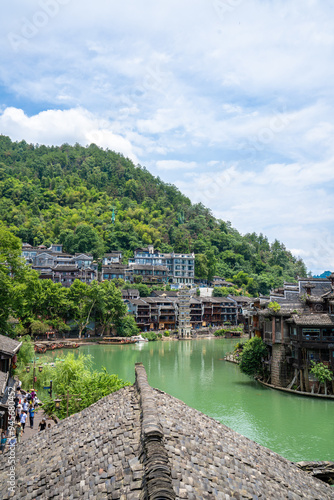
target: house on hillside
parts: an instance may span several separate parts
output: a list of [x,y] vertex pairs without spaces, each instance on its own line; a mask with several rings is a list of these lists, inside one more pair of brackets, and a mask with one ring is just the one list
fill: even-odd
[[162,253],[155,249],[151,244],[146,248],[137,248],[134,252],[134,258],[129,260],[129,265],[148,266],[152,269],[164,268],[168,272],[164,275],[167,279],[163,281],[178,284],[186,284],[190,285],[194,283],[195,261],[195,253],[187,254],[173,253]]

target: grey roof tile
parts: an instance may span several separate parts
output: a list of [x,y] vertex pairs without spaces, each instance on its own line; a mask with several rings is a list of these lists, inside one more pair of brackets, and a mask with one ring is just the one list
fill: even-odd
[[[57,425],[36,435],[29,441],[19,444],[16,448],[16,482],[14,499],[29,498],[119,498],[131,500],[142,498],[183,498],[190,499],[267,498],[280,500],[284,498],[329,500],[334,498],[334,492],[329,486],[316,480],[276,453],[255,443],[173,397],[149,386],[145,372],[137,368],[137,385],[124,388],[102,399],[85,410],[62,421]],[[8,492],[6,484],[9,468],[6,454],[0,456],[0,498],[8,499]]]

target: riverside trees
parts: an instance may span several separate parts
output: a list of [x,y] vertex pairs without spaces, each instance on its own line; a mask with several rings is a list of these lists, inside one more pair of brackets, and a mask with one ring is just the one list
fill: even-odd
[[[15,333],[41,333],[52,327],[60,331],[64,331],[69,328],[65,323],[70,318],[77,324],[80,336],[91,320],[95,320],[102,324],[103,331],[115,324],[122,334],[121,322],[128,312],[126,306],[123,302],[121,292],[112,282],[98,282],[94,281],[90,286],[76,279],[70,288],[65,288],[59,283],[54,283],[50,280],[40,280],[37,273],[29,268],[21,258],[21,241],[6,229],[0,226],[0,333],[15,336],[11,319],[19,319],[20,325]],[[130,327],[126,331],[129,335],[133,334]]]

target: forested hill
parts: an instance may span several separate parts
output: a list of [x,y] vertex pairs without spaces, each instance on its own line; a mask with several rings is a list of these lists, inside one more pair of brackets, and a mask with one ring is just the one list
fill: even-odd
[[102,149],[93,144],[88,147],[64,145],[60,147],[50,147],[28,144],[24,141],[15,143],[5,136],[0,136],[0,221],[24,242],[32,245],[62,243],[66,252],[89,251],[98,256],[113,250],[122,250],[127,258],[131,256],[134,249],[140,246],[151,244],[162,251],[196,252],[196,273],[199,278],[218,274],[239,284],[245,284],[251,294],[266,293],[270,287],[280,285],[285,280],[292,281],[298,276],[306,276],[304,263],[291,255],[279,241],[269,243],[265,236],[253,233],[242,236],[227,222],[214,218],[210,210],[199,204],[193,204],[175,186],[165,183],[151,175],[144,167],[136,166],[128,159],[112,151]]

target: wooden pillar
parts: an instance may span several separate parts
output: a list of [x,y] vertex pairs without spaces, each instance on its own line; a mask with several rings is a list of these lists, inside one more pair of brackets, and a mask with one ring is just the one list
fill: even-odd
[[304,374],[305,386],[305,390],[306,392],[310,392],[309,375],[307,363],[306,361],[306,365],[304,369]]
[[275,336],[276,338],[275,333],[276,333],[275,328],[275,317],[273,317],[272,320],[272,342],[274,345],[276,340]]
[[303,371],[304,370],[300,369],[300,389],[303,393],[304,392],[304,388],[303,375]]

